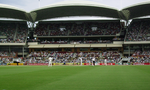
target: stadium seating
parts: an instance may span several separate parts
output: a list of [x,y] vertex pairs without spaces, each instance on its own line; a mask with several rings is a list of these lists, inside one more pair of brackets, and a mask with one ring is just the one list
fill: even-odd
[[110,22],[109,27],[106,31],[106,34],[104,35],[115,35],[119,33],[120,33],[121,27],[119,23],[111,23]]
[[142,63],[150,63],[150,58],[149,60],[150,54],[150,50],[145,50],[143,51],[139,50],[135,50],[133,54],[132,53],[133,62]]
[[19,25],[16,36],[15,41],[15,42],[20,43],[25,43],[26,37],[27,39],[27,34],[28,30],[26,26],[25,28],[25,25]]
[[138,22],[133,22],[130,27],[127,33],[125,41],[149,41],[150,40],[148,36],[146,35],[149,34],[149,28],[150,26],[149,21],[136,21]]
[[68,43],[67,40],[54,41],[51,41],[46,40],[39,42],[42,44],[67,44]]
[[[72,36],[81,36],[96,35],[115,35],[119,33],[120,33],[121,29],[120,23],[116,22],[105,23],[91,22],[85,22],[81,23],[54,23],[40,24],[38,25],[34,33],[35,35],[40,36],[69,36],[67,35]],[[95,29],[92,28],[95,27]]]
[[67,36],[68,35],[68,31],[72,29],[71,28],[72,24],[68,23],[63,23],[59,24],[50,24],[49,27],[50,32],[50,36]]
[[1,24],[0,29],[0,36],[6,36],[6,38],[0,39],[0,42],[3,43],[25,43],[26,37],[27,39],[27,34],[28,30],[26,25],[22,24],[12,24],[8,23],[6,24]]
[[84,35],[84,24],[74,24],[73,29],[69,31],[69,35],[72,36],[77,36]]
[[88,40],[84,41],[84,43],[90,44],[93,43],[91,44],[96,43],[112,43],[112,41],[110,40]]
[[17,57],[17,53],[15,52],[9,52],[11,53],[4,51],[0,51],[0,59],[1,65],[7,65],[7,63],[12,63],[13,62],[13,58],[16,58]]
[[[88,23],[87,25],[87,29],[86,27],[87,31],[86,35],[104,35],[105,31],[108,27],[108,24],[106,23]],[[95,28],[96,29],[92,29],[92,26],[93,24],[93,27],[97,27],[97,29]]]
[[[74,52],[67,52],[69,51],[63,52],[58,52],[57,50],[50,53],[48,51],[32,52],[28,55],[28,58],[27,58],[30,63],[42,63],[40,62],[46,63],[48,62],[47,57],[47,56],[52,55],[57,59],[53,61],[59,63],[67,62],[70,63],[76,62],[80,62],[79,57],[83,57],[83,62],[87,62],[87,60],[91,60],[91,57],[97,57],[96,61],[99,62],[104,62],[104,58],[108,58],[108,63],[116,63],[120,62],[121,57],[123,57],[122,54],[124,52],[120,52],[120,50],[115,48],[115,50],[111,49],[109,49],[113,51],[106,50],[105,53],[102,48],[98,48],[94,48],[101,44],[103,48],[103,44],[106,48],[108,47],[113,48],[113,43],[114,47],[123,42],[116,42],[119,41],[124,41],[122,40],[129,41],[149,41],[150,39],[149,35],[148,34],[150,33],[149,29],[150,27],[149,20],[147,21],[133,21],[129,27],[128,26],[128,31],[123,34],[125,35],[120,35],[122,28],[120,25],[120,22],[97,22],[99,21],[93,22],[88,21],[84,22],[85,21],[79,22],[61,22],[53,23],[55,22],[47,23],[39,23],[35,29],[34,34],[35,35],[37,35],[37,37],[29,38],[27,42],[39,42],[37,43],[32,43],[33,47],[35,45],[43,44],[40,46],[47,44],[80,44],[84,45],[84,44],[88,45],[93,44],[90,49],[86,48],[86,50],[90,50],[93,52],[86,51],[88,52],[82,52],[75,47],[73,47],[77,50]],[[26,41],[28,33],[28,29],[26,24],[15,23],[10,23],[6,24],[0,23],[0,36],[6,36],[6,38],[1,38],[0,41],[2,43],[26,43]],[[136,61],[138,61],[139,63],[138,58],[139,58],[140,62],[143,60],[147,62],[149,61],[149,54],[150,56],[149,50],[141,51],[137,49],[133,54],[131,57],[135,58],[137,56]],[[13,51],[12,53],[10,53],[2,51],[0,52],[1,56],[7,56],[9,57],[13,55]],[[60,48],[60,50],[64,51],[64,48]],[[44,37],[46,36],[53,36],[51,37]],[[60,35],[62,37],[64,38],[59,38]],[[80,36],[77,39],[76,36]],[[39,36],[45,36],[43,37],[38,37]],[[43,47],[44,49],[45,51],[45,47]],[[116,40],[115,45],[114,43]],[[93,49],[95,52],[92,51]],[[98,49],[100,50],[95,50]]]
[[16,52],[12,52],[8,53],[10,52],[0,51],[0,57],[16,57]]
[[14,41],[14,37],[16,29],[16,24],[12,24],[8,23],[9,24],[1,24],[0,27],[0,36],[6,36],[6,38],[2,39],[0,39],[0,42],[3,43],[13,43]]
[[[87,31],[86,35],[115,35],[119,33],[120,33],[121,29],[121,27],[119,23],[112,22],[114,23],[88,23],[87,26],[88,27],[87,29],[86,27]],[[96,30],[91,28],[93,27],[97,27],[97,29]]]
[[150,25],[149,22],[143,22],[141,26],[141,31],[140,29],[139,34],[137,40],[140,41],[148,41],[147,33],[148,35],[149,33],[149,29]]
[[102,56],[106,58],[107,58],[107,62],[112,63],[110,62],[115,63],[113,62],[118,63],[120,61],[121,57],[121,53],[117,51],[104,51],[103,53],[102,51]]
[[143,51],[139,50],[135,50],[133,54],[131,55],[134,57],[149,57],[150,53],[150,50],[145,50]]
[[48,24],[39,24],[36,28],[34,34],[34,35],[41,36],[48,36],[48,31],[49,33],[48,28]]

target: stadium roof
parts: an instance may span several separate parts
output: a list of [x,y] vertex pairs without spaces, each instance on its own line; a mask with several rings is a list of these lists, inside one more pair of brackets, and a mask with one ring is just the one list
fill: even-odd
[[3,18],[10,18],[19,19],[26,20],[30,21],[31,19],[28,13],[25,11],[21,9],[17,8],[13,6],[2,4],[0,4],[0,17]]
[[139,17],[146,16],[150,15],[150,1],[146,1],[148,2],[144,2],[132,5],[125,8],[120,11],[124,14],[126,20],[127,20]]
[[139,17],[150,15],[150,2],[146,2],[133,5],[125,8],[121,10],[120,11],[114,8],[104,5],[93,2],[87,1],[65,1],[63,2],[62,2],[54,4],[37,9],[30,12],[29,13],[21,9],[8,5],[0,4],[0,17],[7,18],[9,18],[20,19],[34,22],[36,21],[48,19],[63,17],[76,16],[95,16],[108,17],[112,18],[121,19],[127,20]]
[[73,16],[101,16],[115,18],[120,18],[118,14],[118,10],[114,8],[100,4],[92,2],[86,1],[79,1],[71,2],[66,1],[59,3],[50,5],[48,6],[37,9],[30,12],[31,16],[33,20],[34,23],[34,21],[38,21],[40,20],[53,18]]

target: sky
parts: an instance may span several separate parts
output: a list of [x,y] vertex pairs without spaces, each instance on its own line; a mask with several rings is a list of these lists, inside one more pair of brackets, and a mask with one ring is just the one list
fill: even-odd
[[[41,7],[47,6],[48,5],[57,3],[65,1],[75,1],[73,0],[0,0],[0,4],[5,4],[14,6],[24,10],[28,12],[32,11],[33,10],[37,9]],[[147,1],[150,1],[150,0],[83,0],[85,1],[89,1],[98,3],[106,5],[117,9],[120,10],[131,5]],[[100,18],[98,17],[84,17],[86,20],[86,18],[91,19],[89,18],[93,19]],[[75,17],[78,18],[84,18],[82,17]],[[73,16],[72,18],[74,18]]]

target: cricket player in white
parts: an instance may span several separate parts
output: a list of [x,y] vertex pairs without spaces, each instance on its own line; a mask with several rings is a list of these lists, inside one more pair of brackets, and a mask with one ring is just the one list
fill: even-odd
[[93,57],[92,61],[92,65],[95,66],[95,57]]
[[81,67],[82,65],[82,57],[80,57],[81,63]]
[[104,62],[107,67],[107,59],[105,59]]
[[48,66],[52,66],[52,62],[53,58],[51,57],[49,57],[49,62]]

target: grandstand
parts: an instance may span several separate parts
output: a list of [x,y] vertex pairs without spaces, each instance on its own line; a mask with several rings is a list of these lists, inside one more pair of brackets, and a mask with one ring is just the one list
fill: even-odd
[[[118,10],[114,8],[99,4],[87,1],[75,0],[76,2],[65,0],[66,1],[44,7],[39,8],[35,10],[29,12],[16,8],[12,6],[0,4],[0,85],[0,90],[150,90],[150,44],[150,18],[141,18],[139,17],[150,15],[150,2],[142,3],[134,5]],[[69,17],[72,16],[96,16],[112,18],[113,19],[101,20],[49,20],[49,19],[65,17]],[[8,19],[13,17],[13,21]],[[8,18],[5,20],[1,18]],[[16,3],[16,2],[13,0],[11,1]],[[36,0],[33,0],[35,4]],[[115,1],[111,2],[119,3]],[[37,0],[38,2],[41,0]]]
[[[18,58],[22,57],[23,62],[34,63],[48,63],[47,57],[52,54],[55,59],[53,63],[63,63],[64,59],[68,63],[81,62],[77,59],[80,57],[83,57],[83,63],[90,62],[91,57],[96,57],[96,63],[104,63],[104,59],[107,58],[109,63],[119,63],[123,57],[132,57],[135,62],[150,62],[149,58],[150,54],[149,52],[150,46],[149,48],[150,42],[150,23],[149,25],[150,19],[148,18],[142,19],[136,18],[138,17],[145,16],[150,14],[148,11],[144,11],[145,8],[150,7],[145,4],[141,4],[125,8],[119,11],[113,8],[94,3],[89,5],[85,3],[77,4],[79,3],[68,3],[66,4],[62,3],[47,7],[43,7],[39,9],[29,12],[3,5],[3,10],[0,10],[1,14],[0,17],[10,18],[21,19],[20,21],[12,21],[6,20],[8,21],[1,20],[0,23],[0,58],[8,58],[14,56],[14,58]],[[77,20],[55,21],[44,21],[45,19],[49,19],[59,17],[66,17],[68,16],[103,16],[107,17],[116,18],[113,20]],[[128,25],[124,23],[126,23],[131,19],[133,21]],[[31,22],[30,28],[27,22]],[[34,23],[38,20],[38,24]],[[140,7],[141,10],[137,12]],[[125,19],[125,22],[121,21]]]

